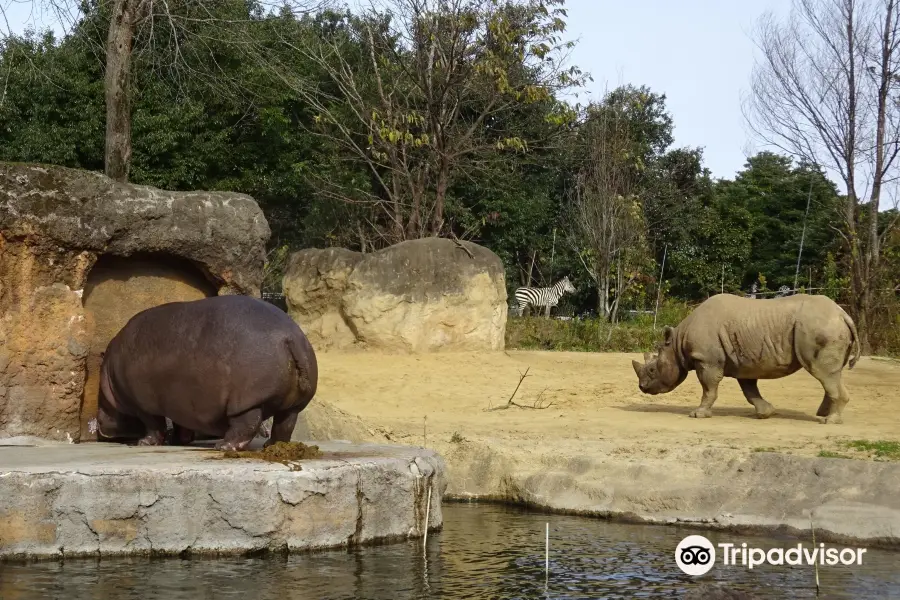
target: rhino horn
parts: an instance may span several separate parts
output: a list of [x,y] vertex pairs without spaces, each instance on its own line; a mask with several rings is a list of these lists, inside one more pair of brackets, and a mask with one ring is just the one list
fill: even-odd
[[640,363],[634,360],[633,359],[632,364],[633,368],[636,374],[637,374],[640,378],[643,367],[644,366]]
[[652,358],[651,354],[648,352],[644,352],[643,354],[643,358],[645,363],[651,360]]

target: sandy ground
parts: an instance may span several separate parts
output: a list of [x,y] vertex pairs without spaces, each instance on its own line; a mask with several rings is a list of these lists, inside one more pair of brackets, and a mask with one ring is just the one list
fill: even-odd
[[[825,449],[864,459],[862,454],[841,445],[848,440],[900,440],[900,362],[863,357],[853,370],[845,372],[845,382],[851,396],[842,425],[819,424],[814,415],[824,393],[816,380],[804,371],[783,379],[759,382],[762,395],[774,405],[777,414],[766,420],[755,419],[753,407],[745,401],[735,380],[724,380],[711,419],[691,419],[687,413],[699,404],[701,389],[693,372],[682,386],[670,394],[652,397],[640,393],[630,361],[640,356],[627,354],[506,351],[487,354],[446,353],[412,356],[361,353],[319,353],[320,379],[318,396],[363,419],[369,427],[395,442],[441,448],[464,439],[542,454],[553,448],[576,454],[580,443],[613,455],[654,458],[671,450],[701,446],[747,452],[773,450],[800,455],[816,455]],[[529,407],[538,402],[547,409],[510,408],[506,410],[489,410],[506,404],[526,368],[529,373],[516,394],[515,402]]]

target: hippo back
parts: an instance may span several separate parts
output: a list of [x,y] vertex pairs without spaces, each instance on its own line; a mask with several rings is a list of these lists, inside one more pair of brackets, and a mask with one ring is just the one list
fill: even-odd
[[285,313],[269,303],[253,298],[237,295],[212,297],[194,301],[168,303],[145,310],[132,317],[109,344],[104,358],[111,389],[125,411],[129,405],[151,415],[165,415],[185,427],[213,435],[222,433],[227,426],[227,418],[260,405],[268,416],[301,403],[304,408],[315,393],[318,373],[314,351],[297,324]]

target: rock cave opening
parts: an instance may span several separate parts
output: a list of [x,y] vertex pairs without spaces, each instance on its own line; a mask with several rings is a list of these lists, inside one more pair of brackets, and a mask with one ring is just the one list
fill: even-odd
[[82,298],[88,327],[90,344],[86,367],[86,376],[79,417],[81,441],[94,441],[98,436],[89,432],[88,423],[96,414],[99,391],[100,356],[109,342],[132,316],[145,309],[169,302],[194,300],[217,295],[217,289],[197,266],[190,261],[166,254],[145,253],[125,257],[102,254],[88,274]]

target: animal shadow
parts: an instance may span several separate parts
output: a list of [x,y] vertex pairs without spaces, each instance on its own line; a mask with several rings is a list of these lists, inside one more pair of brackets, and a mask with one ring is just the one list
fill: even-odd
[[[624,406],[616,407],[617,409],[630,412],[647,413],[668,413],[686,416],[699,405],[680,405],[649,403],[635,403]],[[746,407],[714,406],[712,410],[712,418],[721,417],[741,417],[753,419],[757,419],[755,409],[748,403]],[[784,419],[788,420],[812,422],[818,423],[814,413],[815,408],[809,413],[796,410],[779,408],[776,404],[774,414],[766,420]]]

